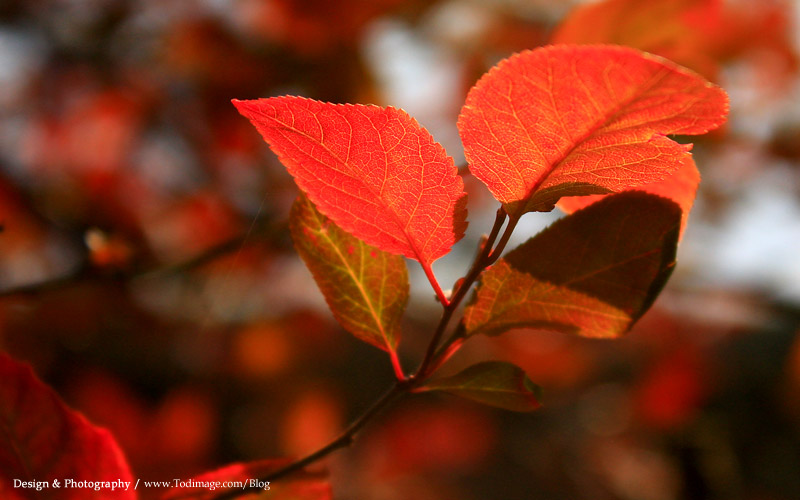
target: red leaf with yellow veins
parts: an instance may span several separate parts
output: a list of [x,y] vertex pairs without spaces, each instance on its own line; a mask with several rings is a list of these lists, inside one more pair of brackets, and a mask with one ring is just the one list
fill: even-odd
[[428,132],[402,110],[367,105],[331,104],[294,96],[285,96],[249,101],[233,101],[240,113],[252,122],[294,178],[300,188],[321,212],[346,231],[373,246],[420,261],[427,271],[433,261],[449,252],[451,246],[461,238],[466,228],[466,197],[462,181],[452,160]]
[[531,382],[522,369],[510,363],[497,361],[488,361],[471,366],[457,374],[429,382],[416,392],[433,391],[442,391],[493,406],[514,411],[531,411],[540,407],[541,389]]
[[558,221],[505,256],[485,272],[471,302],[465,310],[464,322],[468,335],[480,334],[497,335],[516,327],[530,327],[561,331],[587,337],[616,337],[626,332],[650,306],[665,284],[674,266],[681,214],[679,207],[670,200],[642,192],[633,191],[613,195]]
[[[136,499],[130,471],[125,459],[111,434],[106,430],[92,425],[80,414],[68,408],[52,390],[35,377],[31,369],[0,353],[0,456],[0,498],[14,500],[42,497],[55,500],[102,499]],[[97,490],[93,486],[99,482],[110,482]],[[58,480],[61,487],[55,487],[53,480]],[[67,479],[75,482],[66,484]]]
[[549,211],[561,197],[618,192],[665,179],[685,163],[690,146],[681,145],[667,138],[667,134],[701,134],[718,127],[725,121],[728,105],[726,92],[696,74],[659,57],[626,47],[559,45],[519,53],[499,63],[470,90],[458,124],[471,172],[483,182],[514,218],[528,211]]
[[302,194],[295,202],[290,215],[290,229],[298,252],[311,271],[331,310],[341,325],[358,338],[393,354],[400,337],[400,321],[408,301],[409,285],[405,259],[374,248],[344,231],[316,210],[313,204]]
[[[674,200],[679,205],[682,211],[681,226],[681,235],[685,229],[689,214],[693,205],[700,180],[700,174],[692,158],[688,156],[675,173],[662,181],[644,185],[636,189]],[[591,196],[565,197],[560,200],[557,206],[568,214],[590,205],[608,195],[589,195]]]

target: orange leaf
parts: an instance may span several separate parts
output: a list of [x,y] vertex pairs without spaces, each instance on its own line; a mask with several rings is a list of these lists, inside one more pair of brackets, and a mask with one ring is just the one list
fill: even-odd
[[689,147],[667,139],[666,134],[702,134],[723,124],[727,113],[727,97],[724,91],[695,74],[664,59],[629,48],[612,46],[550,46],[514,55],[498,64],[470,90],[458,124],[471,170],[505,206],[513,218],[529,211],[549,211],[561,197],[617,192],[664,179],[686,162]]
[[369,244],[391,253],[401,254],[419,261],[426,267],[443,255],[462,237],[466,226],[466,197],[462,182],[452,160],[426,130],[402,110],[363,105],[337,105],[294,96],[285,96],[251,101],[233,101],[240,112],[252,122],[318,210],[346,231]]
[[[0,497],[13,500],[42,496],[53,500],[104,499],[134,499],[135,495],[129,468],[123,455],[110,433],[89,423],[82,415],[68,408],[50,388],[37,379],[30,368],[15,361],[5,354],[0,353],[0,465]],[[109,482],[109,486],[94,490],[97,482]],[[55,487],[54,480],[58,480],[61,487]]]
[[[700,174],[692,157],[686,157],[684,162],[675,173],[662,181],[644,185],[636,189],[674,200],[679,205],[682,211],[681,226],[681,235],[685,229],[689,213],[693,205],[700,179]],[[561,198],[558,203],[558,207],[567,213],[571,213],[594,203],[607,195],[589,195],[591,196],[568,197]]]
[[589,44],[606,43],[623,45],[660,55],[699,72],[708,78],[714,80],[719,69],[713,53],[715,36],[723,25],[722,0],[649,0],[645,2],[638,0],[606,0],[582,5],[572,9],[553,34],[551,41],[556,44]]

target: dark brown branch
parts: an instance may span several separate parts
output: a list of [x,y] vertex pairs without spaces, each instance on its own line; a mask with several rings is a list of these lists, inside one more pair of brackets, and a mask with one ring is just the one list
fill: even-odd
[[[323,447],[307,456],[258,479],[260,482],[273,481],[290,475],[323,458],[337,450],[351,445],[357,432],[382,410],[397,398],[407,395],[427,380],[441,364],[442,356],[446,355],[446,349],[465,333],[463,325],[459,325],[452,336],[437,350],[438,345],[454,314],[461,302],[484,269],[493,263],[498,259],[509,239],[518,221],[518,217],[511,217],[497,245],[494,244],[508,215],[502,207],[498,211],[491,231],[481,246],[466,275],[455,284],[453,294],[449,302],[443,305],[443,313],[427,348],[426,354],[415,373],[405,380],[396,381],[395,385],[358,418],[338,437]],[[213,500],[226,500],[259,490],[257,486],[242,489],[223,491]]]
[[[325,457],[334,451],[351,445],[357,433],[374,417],[391,403],[401,396],[408,394],[412,384],[406,382],[398,382],[357,419],[341,434],[327,445],[301,459],[276,470],[258,480],[262,482],[271,482],[301,470],[307,466]],[[234,498],[260,490],[259,486],[253,486],[242,489],[232,489],[225,491],[214,497],[215,500],[224,500]]]
[[0,298],[15,296],[34,296],[67,288],[73,285],[87,281],[97,277],[92,275],[88,263],[83,263],[74,271],[65,275],[36,282],[13,287],[0,291]]
[[161,278],[178,275],[203,266],[223,256],[239,250],[248,242],[261,240],[276,241],[279,236],[286,233],[286,222],[275,225],[268,225],[260,229],[241,234],[219,243],[184,261],[166,265],[161,265],[143,269],[104,274],[99,270],[92,268],[87,258],[71,273],[43,281],[17,286],[0,291],[0,298],[14,296],[34,296],[67,288],[82,283],[93,281],[104,282],[128,282],[138,279]]

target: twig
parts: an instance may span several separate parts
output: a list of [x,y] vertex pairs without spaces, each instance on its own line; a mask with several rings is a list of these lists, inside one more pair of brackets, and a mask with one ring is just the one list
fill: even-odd
[[14,296],[20,296],[37,295],[66,288],[74,284],[90,279],[89,265],[85,263],[78,266],[76,270],[68,274],[34,283],[25,284],[10,288],[0,291],[0,298]]
[[[491,241],[487,241],[486,245],[467,275],[461,283],[453,297],[452,302],[457,307],[471,286],[485,269],[498,260],[519,220],[518,216],[510,218],[502,237],[494,248],[489,251]],[[458,350],[466,337],[466,330],[462,321],[451,336],[444,342],[440,348],[436,349],[437,345],[431,343],[423,365],[424,371],[418,372],[428,375],[432,373]],[[498,217],[503,208],[498,210]]]
[[[458,326],[451,337],[439,348],[439,343],[455,312],[468,291],[483,271],[498,259],[509,239],[520,217],[511,217],[497,245],[494,244],[508,216],[502,206],[498,211],[491,231],[484,241],[466,275],[455,284],[453,294],[449,301],[442,301],[443,313],[438,323],[427,349],[426,354],[415,373],[407,378],[396,381],[395,385],[358,418],[338,437],[320,449],[259,479],[260,482],[272,481],[292,474],[325,457],[334,451],[352,444],[357,433],[370,420],[393,401],[414,391],[428,379],[444,361],[458,349],[465,333],[463,323]],[[228,490],[215,495],[213,500],[225,500],[238,497],[259,489],[256,485],[239,490]],[[437,297],[443,295],[437,291]]]
[[506,211],[502,207],[498,209],[492,229],[475,258],[466,276],[458,281],[449,303],[445,306],[442,317],[417,373],[417,377],[424,377],[430,374],[430,366],[440,341],[454,313],[472,285],[484,269],[496,261],[506,244],[516,224],[517,219],[510,219],[505,231],[497,246],[493,248],[496,239],[507,217]]
[[[176,263],[156,266],[149,268],[105,274],[91,267],[87,259],[72,272],[62,276],[24,285],[17,286],[0,291],[0,298],[14,296],[33,296],[66,288],[89,281],[127,282],[139,279],[162,278],[181,274],[200,267],[220,257],[235,251],[254,238],[253,234],[249,232],[231,238],[215,245],[184,261]],[[286,223],[275,225],[269,225],[264,229],[256,233],[263,239],[271,240],[286,231]]]
[[[396,399],[408,393],[411,386],[409,382],[399,381],[347,428],[342,434],[322,448],[292,463],[278,469],[258,480],[262,482],[273,481],[281,478],[303,469],[308,465],[317,461],[334,451],[351,445],[355,436],[365,424]],[[259,490],[258,485],[241,489],[232,489],[225,491],[214,497],[215,500],[224,500],[238,497],[245,494]]]

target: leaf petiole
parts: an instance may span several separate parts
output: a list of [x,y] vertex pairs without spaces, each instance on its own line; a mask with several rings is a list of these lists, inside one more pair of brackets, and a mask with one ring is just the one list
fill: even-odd
[[432,286],[436,294],[437,299],[446,307],[451,303],[447,296],[442,289],[437,280],[433,271],[430,263],[426,263],[420,262],[421,265],[425,274]]
[[397,354],[396,350],[390,350],[389,353],[391,360],[393,369],[396,377],[399,382],[403,382],[407,380],[403,370],[402,365]]

